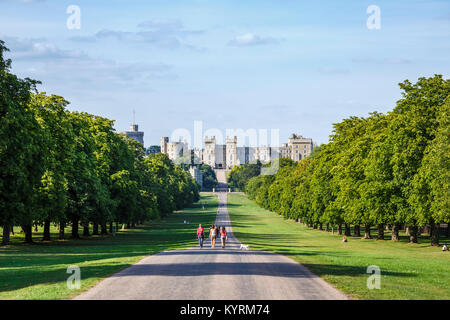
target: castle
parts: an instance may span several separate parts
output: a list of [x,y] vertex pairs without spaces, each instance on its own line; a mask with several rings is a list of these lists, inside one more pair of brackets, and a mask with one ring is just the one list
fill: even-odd
[[130,130],[128,131],[123,132],[125,135],[139,142],[143,145],[144,145],[144,132],[138,130],[138,125],[133,123],[133,124],[130,125]]
[[196,163],[201,163],[206,164],[215,169],[231,169],[235,166],[239,166],[248,163],[255,163],[259,160],[262,163],[267,163],[273,159],[281,157],[289,158],[295,161],[299,161],[309,155],[313,151],[314,144],[312,138],[305,138],[300,135],[292,134],[288,141],[280,147],[263,146],[255,147],[249,147],[245,146],[241,147],[237,146],[238,141],[236,136],[226,138],[225,145],[221,144],[217,144],[215,136],[210,137],[206,136],[204,139],[204,148],[190,150],[187,141],[170,142],[168,137],[161,137],[161,153],[167,154],[172,161],[183,156],[190,157],[192,153]]

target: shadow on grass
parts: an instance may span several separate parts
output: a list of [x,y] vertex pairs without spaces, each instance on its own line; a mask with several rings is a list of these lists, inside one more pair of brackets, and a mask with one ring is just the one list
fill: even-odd
[[[27,269],[20,270],[20,277],[13,282],[10,281],[6,282],[9,277],[14,276],[14,272],[8,272],[2,271],[2,275],[0,279],[3,285],[0,286],[0,292],[5,292],[17,290],[28,287],[32,285],[47,284],[65,283],[69,275],[66,268],[62,267],[49,270],[44,268],[39,270],[27,268]],[[81,273],[81,280],[84,281],[91,278],[100,278],[111,275],[125,268],[130,266],[130,264],[122,263],[118,263],[116,264],[108,264],[96,266],[92,266],[80,267]]]
[[[197,263],[175,264],[143,264],[135,265],[115,275],[115,277],[130,276],[197,276],[220,275],[256,275],[280,277],[305,278],[315,278],[317,276],[309,272],[299,264],[291,263],[273,262],[269,263],[255,262],[218,262],[216,263]],[[332,265],[308,265],[311,269],[320,270],[325,274],[329,274],[357,276],[357,275],[366,274],[366,269],[358,266]],[[411,276],[410,274],[399,272],[393,272],[387,271],[383,275],[400,276]]]
[[[133,257],[146,256],[163,251],[189,247],[191,245],[195,245],[196,224],[213,222],[216,215],[217,199],[208,198],[209,210],[194,210],[202,205],[197,204],[183,212],[175,212],[159,220],[153,221],[133,229],[119,231],[116,235],[94,236],[79,239],[55,240],[48,242],[39,241],[43,233],[33,233],[35,243],[30,245],[22,243],[24,235],[18,234],[12,238],[12,244],[5,247],[0,247],[0,292],[6,292],[20,289],[40,284],[64,283],[69,275],[66,273],[68,265],[79,265],[81,269],[82,279],[101,278],[108,276],[128,266],[127,261],[134,261]],[[185,218],[192,223],[186,226],[183,222]],[[52,238],[56,239],[57,235],[53,229]],[[67,237],[71,236],[66,232]]]

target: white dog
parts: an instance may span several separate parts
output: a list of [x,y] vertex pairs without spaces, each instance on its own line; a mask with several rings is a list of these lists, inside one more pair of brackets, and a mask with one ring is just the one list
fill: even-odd
[[247,245],[241,244],[240,247],[240,251],[241,249],[248,250],[249,246]]

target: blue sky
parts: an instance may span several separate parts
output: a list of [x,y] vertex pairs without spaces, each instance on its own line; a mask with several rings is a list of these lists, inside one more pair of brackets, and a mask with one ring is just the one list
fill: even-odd
[[[450,69],[450,1],[379,0],[363,1],[269,1],[263,0],[181,1],[25,0],[0,0],[0,37],[12,51],[8,54],[13,60],[13,73],[43,81],[40,90],[64,96],[71,104],[70,109],[90,112],[116,120],[115,126],[118,131],[126,130],[133,119],[132,113],[135,109],[137,122],[145,133],[145,145],[158,144],[161,136],[170,134],[177,128],[193,129],[193,120],[202,120],[204,129],[279,129],[282,143],[293,132],[312,138],[319,143],[327,143],[333,124],[348,116],[364,116],[373,111],[387,112],[393,108],[400,95],[398,83],[406,79],[416,81],[418,77],[441,74],[448,79]],[[365,26],[369,15],[365,12],[369,5],[378,5],[381,11],[381,30],[370,30]],[[81,8],[81,30],[69,30],[65,24],[69,16],[65,11],[70,4]]]

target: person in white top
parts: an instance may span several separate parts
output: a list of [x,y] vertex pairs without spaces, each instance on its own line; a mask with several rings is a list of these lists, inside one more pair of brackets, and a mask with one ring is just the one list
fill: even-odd
[[209,236],[209,237],[211,241],[211,248],[215,248],[215,244],[217,236],[216,229],[215,225],[213,224],[210,229]]

